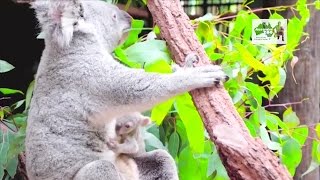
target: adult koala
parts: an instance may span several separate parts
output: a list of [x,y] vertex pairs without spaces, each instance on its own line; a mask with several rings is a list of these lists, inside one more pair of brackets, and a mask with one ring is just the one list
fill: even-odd
[[[218,81],[226,77],[219,66],[210,65],[192,68],[183,68],[172,74],[147,73],[141,70],[127,68],[113,59],[110,54],[130,27],[131,16],[114,6],[97,0],[84,1],[74,0],[52,1],[40,0],[32,3],[45,36],[45,49],[43,53],[36,77],[36,83],[29,113],[26,140],[27,172],[30,180],[47,180],[76,179],[95,180],[99,179],[118,180],[119,174],[112,160],[113,156],[100,133],[106,133],[104,126],[112,120],[132,112],[141,112],[149,109],[156,104],[178,94],[197,88],[213,86]],[[165,151],[156,150],[135,158],[139,171],[139,178],[143,180],[174,180],[178,179],[177,172],[173,159]]]

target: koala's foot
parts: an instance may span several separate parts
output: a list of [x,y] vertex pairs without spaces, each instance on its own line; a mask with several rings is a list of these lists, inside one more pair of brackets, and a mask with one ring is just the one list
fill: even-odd
[[140,176],[140,180],[148,180],[152,179],[163,180],[179,180],[178,175],[178,174],[175,163],[173,159],[168,152],[167,152],[163,150],[156,150],[144,153],[136,157],[134,157],[134,159],[137,164]]
[[73,179],[76,180],[100,180],[104,179],[113,180],[120,180],[119,172],[117,170],[115,166],[115,165],[108,161],[104,160],[96,160],[98,161],[94,161],[86,165],[79,170]]
[[210,87],[220,85],[221,81],[225,81],[227,77],[220,66],[216,65],[213,65],[209,64],[211,65],[200,66],[192,68],[189,68],[186,70],[190,72],[187,72],[193,74],[191,75],[190,75],[192,83],[199,87]]
[[174,72],[184,71],[184,70],[190,73],[191,82],[197,86],[200,87],[206,87],[219,86],[222,82],[226,81],[227,77],[220,66],[211,64],[202,66],[194,67],[194,64],[198,63],[200,59],[200,57],[195,53],[191,53],[187,55],[185,59],[185,63],[184,67],[180,67],[177,65],[173,65],[173,68],[172,66]]

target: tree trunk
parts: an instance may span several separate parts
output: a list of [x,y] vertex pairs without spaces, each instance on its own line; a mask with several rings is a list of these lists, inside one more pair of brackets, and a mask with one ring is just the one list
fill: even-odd
[[[283,180],[292,179],[284,166],[280,164],[278,158],[263,144],[261,140],[252,138],[248,132],[241,118],[235,109],[231,100],[227,92],[221,87],[217,88],[208,88],[191,91],[194,102],[201,116],[211,139],[215,144],[224,165],[231,179],[244,180],[264,180],[279,179]],[[211,63],[202,46],[198,41],[188,17],[183,11],[182,7],[179,0],[148,0],[148,7],[156,24],[161,28],[161,35],[167,42],[171,53],[177,64],[182,65],[184,60],[185,56],[191,52],[195,52],[199,55],[201,60],[195,65],[198,66]]]
[[[294,68],[294,75],[297,82],[296,84],[292,76],[292,69],[289,62],[287,69],[287,79],[284,88],[279,95],[279,99],[277,99],[277,103],[296,102],[300,101],[305,98],[309,98],[309,100],[303,102],[302,104],[294,105],[293,109],[297,114],[300,119],[301,124],[306,124],[309,128],[309,137],[316,137],[313,125],[320,122],[320,80],[320,53],[319,49],[320,35],[319,31],[320,23],[320,12],[310,5],[311,9],[310,20],[308,23],[306,30],[310,35],[310,39],[300,45],[299,50],[294,54],[300,59]],[[294,179],[300,179],[302,173],[306,171],[310,164],[311,159],[312,139],[308,138],[303,149],[303,157],[302,162],[298,168]],[[308,175],[304,176],[303,180],[313,180],[320,179],[319,168]],[[277,5],[294,4],[297,0],[281,0],[277,1]],[[284,15],[284,17],[292,17],[292,13],[288,10]],[[309,4],[314,1],[309,0]]]

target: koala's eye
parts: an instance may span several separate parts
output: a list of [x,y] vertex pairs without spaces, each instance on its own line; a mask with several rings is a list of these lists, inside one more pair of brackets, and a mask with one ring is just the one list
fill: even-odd
[[112,16],[113,20],[116,20],[117,18],[117,14],[115,12]]
[[125,128],[129,129],[131,127],[128,123],[127,125],[126,123]]

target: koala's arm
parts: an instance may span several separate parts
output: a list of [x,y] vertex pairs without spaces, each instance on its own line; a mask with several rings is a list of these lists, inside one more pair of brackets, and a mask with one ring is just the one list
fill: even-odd
[[105,76],[97,77],[99,87],[97,87],[105,96],[105,100],[110,102],[115,106],[112,106],[112,112],[116,113],[137,111],[141,112],[150,109],[155,105],[176,95],[198,88],[207,87],[211,87],[215,85],[217,81],[224,79],[225,75],[222,71],[220,66],[209,65],[191,68],[183,68],[176,72],[171,74],[148,73],[141,70],[128,68],[119,64],[117,67],[113,67],[113,74],[108,74]]

